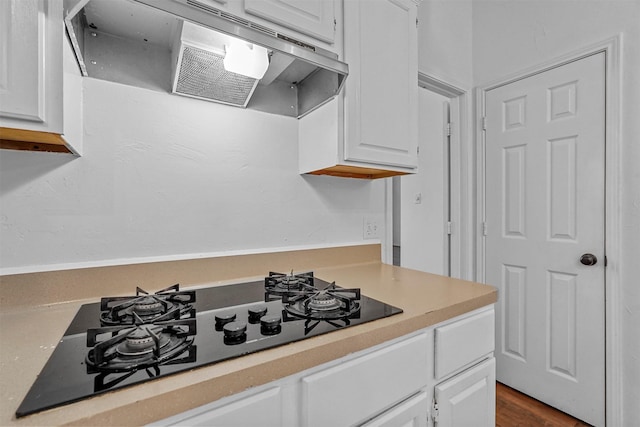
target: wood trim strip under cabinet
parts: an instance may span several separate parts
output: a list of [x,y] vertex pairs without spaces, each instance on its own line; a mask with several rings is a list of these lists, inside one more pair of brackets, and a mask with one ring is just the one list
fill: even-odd
[[408,172],[385,170],[344,165],[338,165],[323,169],[309,172],[309,174],[318,175],[326,175],[349,178],[370,179],[384,178],[408,174]]
[[18,150],[37,151],[56,152],[74,154],[68,147],[62,135],[47,132],[26,130],[0,127],[0,149],[9,149]]

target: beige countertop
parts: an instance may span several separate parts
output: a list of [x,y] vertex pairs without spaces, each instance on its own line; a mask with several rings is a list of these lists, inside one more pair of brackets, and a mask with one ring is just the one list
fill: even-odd
[[[495,302],[497,298],[497,290],[491,286],[429,274],[383,264],[378,260],[332,267],[326,266],[315,269],[315,276],[350,287],[360,287],[363,294],[403,309],[401,314],[319,336],[133,386],[18,419],[15,418],[15,411],[31,386],[80,306],[84,303],[97,301],[96,298],[9,308],[3,303],[0,315],[0,425],[139,425],[164,418],[255,386],[275,380],[412,332]],[[257,279],[247,276],[241,282]],[[225,284],[224,280],[209,285]],[[0,293],[3,300],[10,298]],[[195,286],[206,286],[204,282]]]

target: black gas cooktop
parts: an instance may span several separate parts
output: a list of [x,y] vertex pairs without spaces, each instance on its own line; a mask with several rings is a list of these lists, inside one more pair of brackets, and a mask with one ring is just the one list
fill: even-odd
[[82,306],[15,414],[20,417],[141,382],[233,358],[400,313],[400,309],[362,295],[359,289],[347,289],[314,277],[313,273],[293,274],[270,273],[263,281],[259,281],[182,291],[175,285],[152,294],[138,288],[135,296],[103,298],[101,302]]

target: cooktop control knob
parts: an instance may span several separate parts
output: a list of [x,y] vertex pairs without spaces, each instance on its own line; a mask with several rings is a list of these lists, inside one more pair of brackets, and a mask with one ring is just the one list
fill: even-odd
[[236,320],[236,314],[234,313],[221,313],[223,314],[219,314],[215,315],[215,328],[217,331],[221,331],[225,325]]
[[230,345],[242,343],[246,341],[246,337],[247,323],[240,321],[233,321],[235,322],[230,322],[224,325],[223,329],[224,335],[224,342]]
[[264,316],[260,319],[261,327],[261,333],[264,335],[275,335],[281,333],[281,320],[280,316],[276,315],[267,315],[269,316]]
[[261,317],[262,317],[266,314],[268,310],[266,305],[260,305],[249,308],[248,311],[249,319],[249,323],[250,323],[254,324],[259,322]]

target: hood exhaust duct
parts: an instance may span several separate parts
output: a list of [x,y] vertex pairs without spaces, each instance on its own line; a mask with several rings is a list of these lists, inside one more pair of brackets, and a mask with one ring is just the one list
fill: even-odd
[[[81,69],[84,75],[157,90],[165,90],[175,94],[282,115],[301,118],[338,95],[348,74],[348,65],[336,59],[337,55],[214,7],[202,0],[69,0],[74,6],[65,12],[65,23]],[[232,63],[231,55],[250,55],[238,63]],[[252,62],[253,71],[242,71],[243,61]]]

